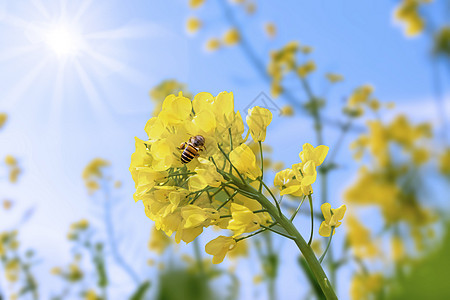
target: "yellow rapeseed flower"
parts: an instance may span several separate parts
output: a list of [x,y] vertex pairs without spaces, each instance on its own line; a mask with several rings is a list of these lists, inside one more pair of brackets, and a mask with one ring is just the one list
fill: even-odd
[[235,237],[240,235],[246,232],[251,232],[256,230],[260,228],[260,218],[249,209],[248,207],[234,203],[232,203],[230,211],[231,211],[232,217],[229,223],[228,228],[234,232]]
[[213,264],[218,264],[222,262],[228,252],[236,247],[236,242],[233,237],[220,236],[206,244],[205,249],[206,253],[213,255],[213,261],[212,259]]
[[248,110],[248,114],[246,118],[247,124],[249,127],[250,133],[252,137],[255,142],[264,142],[266,135],[266,129],[272,120],[272,113],[268,109],[257,106]]
[[256,165],[256,157],[252,150],[245,144],[241,144],[241,145],[233,150],[230,154],[230,159],[232,164],[236,167],[239,172],[245,176],[248,176],[250,179],[255,180],[262,175],[261,169]]
[[346,209],[346,205],[342,205],[338,208],[336,209],[332,209],[330,204],[329,203],[325,203],[321,205],[321,210],[325,219],[321,224],[319,229],[319,233],[321,236],[328,237],[332,234],[334,234],[334,228],[332,233],[332,227],[336,228],[343,224],[339,221],[343,219]]

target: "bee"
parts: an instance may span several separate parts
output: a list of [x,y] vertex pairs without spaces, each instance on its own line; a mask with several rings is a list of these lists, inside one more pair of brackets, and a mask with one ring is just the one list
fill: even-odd
[[206,149],[205,144],[205,139],[204,137],[200,135],[195,135],[197,136],[190,137],[190,139],[186,142],[182,143],[179,148],[183,151],[181,155],[181,161],[184,165],[185,164],[189,163],[193,158],[200,156],[199,151]]

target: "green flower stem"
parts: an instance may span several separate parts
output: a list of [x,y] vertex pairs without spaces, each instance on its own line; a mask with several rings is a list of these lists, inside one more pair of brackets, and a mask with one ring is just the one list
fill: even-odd
[[290,218],[291,223],[295,218],[301,207],[303,203],[306,198],[306,197],[305,195],[302,199],[301,203],[299,205],[296,210],[292,215]]
[[[258,202],[274,217],[278,224],[282,226],[292,238],[303,255],[315,278],[320,286],[327,299],[337,299],[337,297],[328,278],[310,246],[306,242],[293,224],[286,216],[278,214],[278,210],[263,194],[259,193]],[[249,191],[251,193],[258,193],[256,189],[246,184],[236,183],[241,189]]]
[[260,155],[261,165],[261,174],[260,181],[259,190],[260,194],[262,190],[263,177],[264,173],[264,168],[263,155],[262,144],[260,140],[259,142]]
[[219,210],[232,200],[234,198],[238,192],[239,191],[235,191],[232,196],[228,193],[229,192],[225,190],[225,191],[229,197],[229,198],[220,205],[217,209],[218,210]]
[[[266,231],[268,229],[264,228],[255,232],[253,232],[253,233],[243,237],[235,239],[236,242],[238,242],[245,239],[252,237]],[[276,225],[278,223],[276,222],[273,223],[268,226],[266,226],[270,228]]]
[[[268,186],[261,180],[260,182],[262,183],[267,190],[274,200],[275,203],[278,210],[279,215],[281,216],[282,214],[281,208],[277,200]],[[258,193],[261,194],[261,192]]]
[[283,233],[281,232],[271,228],[264,225],[260,224],[261,228],[262,226],[263,228],[273,232],[280,235],[290,239],[293,239],[294,241],[294,237]]
[[327,246],[324,252],[320,258],[319,257],[319,261],[321,264],[324,258],[325,258],[326,254],[328,251],[331,244],[331,241],[333,236],[334,228],[336,227],[332,226],[331,231],[331,232]]
[[[227,160],[228,160],[232,168],[234,168],[237,173],[239,176],[242,182],[245,183],[245,181],[243,177],[237,169],[232,163],[228,156],[224,151],[219,144],[217,144],[219,149],[222,153],[226,159]],[[230,174],[232,173],[231,171]]]
[[308,195],[309,202],[310,206],[311,214],[311,229],[310,238],[308,242],[308,245],[311,245],[313,237],[314,229],[314,218],[313,203],[311,195],[312,194]]

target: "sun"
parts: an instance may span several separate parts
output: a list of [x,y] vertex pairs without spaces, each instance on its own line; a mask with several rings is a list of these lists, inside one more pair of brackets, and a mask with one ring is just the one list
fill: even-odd
[[65,24],[55,24],[50,29],[43,32],[43,38],[45,43],[47,47],[55,53],[58,57],[63,58],[61,57],[76,56],[81,51],[84,41],[82,36],[78,30],[72,26],[69,26]]

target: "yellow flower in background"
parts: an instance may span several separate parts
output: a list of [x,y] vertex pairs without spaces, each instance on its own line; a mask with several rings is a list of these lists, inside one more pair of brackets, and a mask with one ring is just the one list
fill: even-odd
[[268,126],[272,120],[272,113],[268,109],[257,106],[248,110],[248,114],[246,118],[247,124],[249,127],[250,133],[252,137],[255,142],[264,142],[266,135],[266,130]]
[[14,282],[18,281],[20,273],[20,261],[17,259],[13,259],[6,262],[5,267],[5,274],[6,280],[10,282]]
[[197,32],[202,26],[202,23],[198,18],[194,17],[189,17],[186,23],[186,31],[187,29],[188,33],[193,34]]
[[[300,47],[299,50],[304,54],[311,54],[309,53],[313,52],[314,49],[313,48],[309,46],[304,45]],[[315,70],[315,65],[314,68]]]
[[450,176],[450,148],[447,148],[441,156],[439,162],[439,169],[441,173],[447,176]]
[[346,225],[348,229],[348,237],[351,248],[355,256],[361,259],[368,258],[372,258],[379,254],[378,249],[371,237],[371,233],[355,216],[351,215],[346,218]]
[[344,77],[342,75],[333,73],[328,73],[325,75],[328,80],[332,83],[335,83],[340,82],[344,80]]
[[219,39],[215,38],[211,38],[206,42],[205,47],[206,50],[212,52],[217,50],[221,47],[221,43]]
[[241,174],[248,177],[253,180],[255,180],[262,175],[261,169],[256,165],[256,157],[252,150],[245,144],[242,144],[231,152],[229,157],[231,162],[237,169]]
[[231,211],[232,218],[229,223],[228,228],[234,232],[234,237],[238,236],[246,232],[251,232],[256,230],[260,228],[260,218],[249,209],[248,207],[234,203],[232,203],[230,211]]
[[420,5],[423,3],[429,2],[431,1],[419,0],[403,0],[402,2],[395,11],[394,16],[395,19],[404,24],[406,36],[410,36],[411,37],[416,36],[423,32],[425,27],[425,23],[424,19],[420,16],[419,11]]
[[266,33],[269,38],[274,38],[276,35],[276,27],[274,23],[269,22],[265,24],[264,27]]
[[89,290],[85,292],[84,297],[85,300],[96,300],[100,299],[97,295],[95,291],[96,290],[90,289]]
[[294,110],[292,106],[291,105],[287,105],[283,107],[282,106],[280,114],[284,116],[293,116],[294,114]]
[[309,61],[304,64],[298,67],[297,69],[297,73],[300,78],[304,78],[316,70],[316,66],[314,62],[315,61]]
[[405,253],[405,248],[403,240],[399,237],[398,236],[394,236],[391,241],[391,249],[392,257],[393,261],[397,262],[404,259],[405,257],[406,251]]
[[351,298],[355,300],[366,299],[371,299],[383,286],[383,277],[381,273],[375,273],[371,274],[355,274],[353,278],[351,283],[350,292]]
[[7,121],[8,117],[9,116],[5,113],[0,113],[0,129],[4,126]]
[[342,205],[338,208],[336,209],[332,209],[330,204],[329,203],[325,203],[321,205],[321,210],[325,219],[321,224],[319,229],[319,233],[321,236],[328,237],[332,234],[334,234],[334,228],[332,233],[332,227],[336,228],[343,224],[339,221],[343,219],[346,209],[346,205]]
[[103,169],[111,164],[110,163],[110,162],[101,158],[95,158],[89,163],[88,164],[83,171],[82,176],[89,193],[91,194],[93,193],[100,188],[99,181],[104,178]]
[[161,255],[165,250],[171,243],[171,239],[162,231],[155,228],[157,227],[153,226],[151,232],[150,239],[148,244],[148,248],[152,251],[153,251]]
[[189,0],[189,6],[193,9],[194,9],[198,8],[204,4],[205,0]]
[[233,237],[220,236],[215,239],[211,241],[206,244],[205,249],[206,253],[213,255],[213,261],[212,259],[213,264],[218,264],[222,262],[228,252],[229,251],[235,248],[237,243],[236,242]]
[[228,46],[232,46],[240,42],[240,34],[238,30],[234,28],[230,29],[226,32],[225,33],[223,37],[223,43]]
[[12,166],[16,166],[17,164],[17,160],[14,156],[10,155],[7,155],[5,158],[5,164],[11,167]]
[[251,2],[252,3],[247,3],[246,6],[246,11],[248,14],[252,14],[255,13],[257,7],[255,3]]

